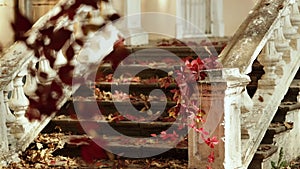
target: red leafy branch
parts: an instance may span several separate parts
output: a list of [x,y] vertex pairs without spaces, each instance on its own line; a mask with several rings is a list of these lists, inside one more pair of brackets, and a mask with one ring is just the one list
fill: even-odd
[[[218,141],[216,137],[209,138],[208,135],[210,134],[201,127],[199,129],[200,124],[205,123],[204,115],[206,114],[200,107],[197,103],[197,101],[191,101],[191,97],[195,91],[194,87],[189,84],[196,81],[205,79],[207,75],[203,70],[211,69],[220,67],[217,61],[217,57],[212,56],[202,60],[199,58],[193,59],[190,57],[184,58],[185,65],[176,71],[176,75],[175,80],[179,88],[180,89],[174,89],[170,92],[175,93],[173,98],[178,104],[169,110],[169,116],[176,117],[181,116],[181,122],[188,125],[192,129],[199,134],[204,141],[212,150],[208,157],[208,162],[207,169],[211,169],[212,164],[215,158],[213,150],[218,143]],[[167,133],[164,131],[159,135],[163,139],[169,139],[173,140],[180,136],[175,133]],[[172,81],[170,77],[166,77],[160,81],[162,87],[168,88]],[[193,120],[187,124],[188,118]],[[152,134],[153,138],[158,136],[156,134]]]

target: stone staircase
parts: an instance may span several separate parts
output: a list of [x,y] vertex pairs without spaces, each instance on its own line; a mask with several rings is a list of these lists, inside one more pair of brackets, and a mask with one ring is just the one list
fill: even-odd
[[[215,134],[222,140],[216,147],[214,168],[224,168],[228,169],[235,168],[243,169],[248,168],[270,168],[270,162],[278,159],[278,151],[284,144],[287,149],[283,150],[287,160],[296,157],[300,151],[293,140],[299,140],[299,128],[298,123],[299,116],[297,98],[299,93],[297,87],[297,74],[300,64],[300,46],[299,35],[300,15],[299,10],[300,2],[292,0],[276,0],[271,2],[267,0],[260,0],[218,57],[223,66],[222,69],[207,71],[209,78],[199,82],[201,87],[201,105],[207,109],[217,107],[221,109],[214,109],[210,113],[224,112],[216,128]],[[23,119],[29,104],[28,98],[35,99],[33,88],[27,87],[36,85],[45,86],[54,81],[67,80],[56,76],[47,59],[38,60],[31,49],[22,42],[18,42],[8,49],[0,59],[1,68],[0,81],[0,107],[4,113],[0,115],[0,131],[2,136],[0,140],[2,144],[0,150],[3,155],[0,166],[11,161],[11,155],[24,150],[45,126],[50,121],[49,126],[43,132],[50,133],[56,130],[69,133],[75,140],[66,142],[66,149],[58,154],[67,152],[68,148],[78,149],[72,145],[79,138],[90,144],[90,137],[82,137],[83,131],[79,126],[72,113],[64,111],[55,118],[49,117],[43,118],[41,122],[29,122]],[[62,97],[58,99],[57,108],[66,105],[62,110],[73,110],[70,102],[77,103],[73,107],[83,111],[77,119],[91,126],[102,126],[108,123],[101,123],[102,117],[84,119],[89,115],[94,116],[90,109],[92,105],[87,100],[83,106],[79,102],[93,96],[95,91],[107,88],[110,84],[104,83],[91,83],[81,90],[85,95],[79,97],[70,97],[72,90],[67,86],[62,85]],[[108,115],[105,119],[112,120],[109,124],[120,131],[131,136],[154,136],[162,130],[169,127],[171,123],[160,121],[150,125],[142,122],[137,123],[126,121],[122,121],[123,117]],[[188,144],[184,144],[186,140],[182,139],[182,145],[176,147],[173,151],[181,153],[167,152],[171,154],[185,154],[181,151],[186,151],[184,147],[188,146],[188,165],[192,168],[201,168],[207,161],[207,157],[203,156],[206,152],[198,138],[199,134],[192,130],[188,136]],[[134,142],[135,146],[129,146],[129,141],[118,143],[120,137],[110,136],[107,146],[114,149],[124,151],[121,147],[125,144],[133,150],[128,153],[136,154],[135,151],[142,147],[149,152],[164,150],[171,147],[163,143],[152,147],[144,142]],[[64,8],[56,8],[42,18],[28,33],[30,40],[34,41],[46,22],[64,17],[59,11]],[[110,48],[119,40],[115,29],[109,27],[106,33],[97,34],[93,37],[82,36],[92,41],[96,39],[102,40],[99,44],[107,44]],[[91,60],[80,59],[87,65],[80,65],[77,75],[84,73],[91,74],[85,67],[92,65]],[[82,49],[105,57],[109,52],[88,46]],[[181,55],[191,54],[190,49],[185,50],[182,46],[170,49]],[[106,110],[112,110],[108,101],[95,105]],[[58,25],[67,28],[75,23],[66,18],[66,25]],[[146,90],[140,85],[140,84],[130,86],[140,91]],[[217,106],[205,107],[206,103],[213,100]],[[58,72],[65,63],[59,63],[54,69]],[[98,72],[110,73],[110,69],[106,67]],[[148,74],[152,71],[153,67],[145,72],[144,76],[149,78]],[[38,76],[34,77],[28,70],[37,72]],[[252,81],[247,87],[249,73]],[[167,74],[153,71],[162,77]],[[107,39],[102,37],[109,34],[113,36]],[[160,89],[158,85],[154,85],[150,88]],[[200,52],[208,53],[206,49],[200,49]],[[137,102],[135,106],[141,108],[141,103]],[[110,14],[101,17],[110,19]],[[38,70],[33,65],[40,63]],[[131,52],[136,52],[136,48],[130,48]],[[25,85],[21,82],[26,75]],[[97,133],[90,131],[89,136]],[[63,124],[70,123],[71,128]],[[45,79],[45,74],[52,75]],[[7,96],[12,91],[12,98]],[[123,103],[119,102],[119,106],[124,107]],[[289,141],[284,137],[294,138]],[[86,19],[76,15],[75,18]],[[58,54],[56,59],[62,61]],[[69,99],[69,105],[64,104]],[[82,9],[83,14],[88,10]],[[71,29],[69,33],[75,33]],[[111,97],[110,93],[105,97]],[[166,106],[172,106],[168,102]],[[116,120],[122,120],[115,124]],[[159,55],[158,60],[163,58]],[[139,152],[140,155],[146,152]],[[66,4],[66,0],[61,2]],[[48,67],[42,67],[48,64]],[[131,130],[134,126],[135,130]]]
[[[100,129],[96,131],[100,135],[104,134],[107,123],[118,132],[126,136],[138,138],[153,138],[151,134],[159,134],[174,125],[179,127],[180,123],[175,122],[174,118],[170,117],[168,111],[177,104],[173,101],[168,101],[161,115],[155,121],[151,120],[148,122],[140,117],[131,120],[127,120],[122,117],[118,117],[117,110],[114,103],[120,108],[125,111],[130,107],[125,101],[99,100],[97,102],[102,114],[106,117],[100,117],[96,115],[98,110],[91,109],[93,100],[88,98],[95,97],[95,90],[109,92],[113,86],[123,89],[130,84],[130,93],[138,96],[141,94],[147,95],[155,89],[163,91],[168,97],[172,97],[170,90],[177,88],[177,84],[171,84],[168,88],[164,89],[159,83],[155,82],[149,83],[131,82],[107,82],[98,82],[94,85],[86,86],[82,86],[77,93],[76,92],[44,129],[41,133],[48,134],[57,132],[64,133],[67,140],[78,139],[87,139],[86,130],[82,128],[82,123],[89,123],[92,125],[97,125]],[[146,65],[147,68],[136,75],[145,81],[155,77],[162,78],[168,76],[168,72],[163,71],[175,66],[167,67],[165,63],[159,61],[167,58],[165,51],[173,53],[180,58],[191,57],[197,57],[195,51],[201,54],[202,59],[210,56],[209,51],[215,52],[216,55],[221,52],[226,44],[226,40],[220,37],[219,41],[214,41],[213,44],[207,44],[209,48],[204,47],[192,48],[184,46],[160,46],[153,46],[160,43],[152,43],[146,46],[126,47],[130,53],[134,53],[138,51],[147,50],[154,48],[158,48],[164,51],[151,51],[135,56],[135,65],[121,65],[123,75],[115,75],[120,77],[134,69],[138,69],[137,66],[145,67],[145,65],[140,65],[137,63],[142,63],[146,61],[157,62],[157,66]],[[109,149],[114,153],[114,159],[118,158],[118,154],[130,151],[135,152],[137,158],[145,159],[143,160],[154,158],[159,159],[163,158],[170,159],[188,160],[188,143],[187,136],[183,137],[181,141],[178,141],[177,146],[168,145],[168,138],[163,144],[159,143],[133,143],[129,141],[128,144],[124,144],[123,137],[112,135],[104,135],[104,139],[108,144]],[[71,141],[67,141],[63,148],[54,152],[55,155],[59,155],[71,157],[81,157],[81,146],[75,146]],[[108,64],[99,65],[99,73],[107,75],[113,72]],[[155,113],[155,109],[159,109],[163,103],[161,100],[156,102],[151,102],[151,110]],[[139,100],[133,103],[135,109],[140,110],[144,108],[145,104]],[[146,152],[161,152],[154,156],[144,157],[140,155]],[[146,119],[152,116],[142,115]],[[187,130],[186,126],[183,130]],[[93,117],[91,120],[89,117]],[[112,120],[115,116],[115,120]]]
[[[275,161],[278,160],[279,152],[279,148],[283,147],[285,149],[287,143],[283,140],[289,140],[291,130],[293,130],[293,123],[297,123],[299,119],[295,118],[291,118],[289,114],[295,115],[300,108],[297,99],[300,89],[300,80],[298,80],[298,73],[290,87],[270,125],[248,169],[267,169],[271,168],[271,161]],[[76,111],[73,105],[78,106],[79,102],[84,110],[89,110],[88,99],[83,98],[79,101],[69,100],[55,117],[50,122],[41,133],[48,134],[58,132],[66,134],[69,139],[76,138],[87,138],[86,134],[79,121],[76,117]],[[150,137],[153,133],[157,134],[169,128],[172,124],[172,122],[164,121],[148,122],[139,122],[133,121],[121,120],[109,122],[109,125],[122,134],[132,137]],[[163,153],[153,157],[154,158],[160,158],[188,160],[188,142],[186,137],[177,146]],[[252,97],[256,90],[258,81],[264,73],[263,66],[256,60],[252,68],[252,72],[249,74],[251,81],[247,87],[250,96]],[[53,154],[71,157],[81,157],[81,146],[72,145],[72,143],[66,143],[64,147],[54,152]],[[177,47],[161,47],[181,57],[188,56],[195,56],[190,50],[189,48]],[[121,153],[124,148],[128,149],[128,145],[124,145],[121,140],[118,140],[118,137],[111,136],[107,136],[110,145],[114,150],[118,149]],[[158,85],[140,84],[138,85],[132,84],[132,91],[142,91],[147,93],[155,88],[159,89]],[[99,101],[99,106],[102,106],[105,115],[113,114],[115,111],[111,102]],[[163,151],[164,147],[163,145],[149,144],[147,151]],[[102,82],[95,86],[101,90],[109,90],[112,84],[108,82]],[[144,72],[139,76],[150,77],[158,71],[148,71]],[[90,88],[86,86],[86,90],[89,90],[88,95],[82,96],[87,98],[94,94],[94,88]],[[97,123],[101,129],[102,128],[101,123],[108,123],[104,120],[93,120],[88,123]],[[141,146],[131,147],[130,150],[137,152],[142,148],[146,147],[145,145]],[[142,46],[140,47],[136,47],[128,48],[129,51],[136,51],[147,48]],[[100,70],[107,73],[113,72],[109,68],[104,66]],[[220,53],[222,49],[221,45],[215,46],[216,53]],[[166,109],[170,108],[175,105],[175,103],[169,102]],[[250,136],[242,132],[242,139],[246,139]],[[290,153],[287,147],[284,151],[288,157]],[[202,54],[207,57],[207,53],[203,49]],[[138,103],[136,107],[141,110],[142,103],[139,107]],[[166,112],[162,116],[167,117]],[[225,41],[221,39],[221,43]],[[296,155],[291,155],[289,156],[293,157]],[[296,138],[295,134],[292,135]]]

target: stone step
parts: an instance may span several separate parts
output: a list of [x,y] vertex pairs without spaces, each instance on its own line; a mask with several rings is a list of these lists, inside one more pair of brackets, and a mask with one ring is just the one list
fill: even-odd
[[[269,145],[275,146],[272,148],[269,147],[269,150],[265,153],[260,150],[258,150],[251,163],[248,169],[268,169],[272,168],[271,162],[277,162],[279,157],[279,152],[276,150],[279,148],[283,148],[285,154],[284,158],[288,157],[289,158],[294,158],[299,155],[292,152],[300,152],[298,151],[292,151],[294,146],[295,149],[295,144],[299,143],[292,141],[297,138],[298,132],[297,130],[298,126],[297,124],[299,120],[298,115],[300,107],[299,103],[294,101],[292,102],[285,102],[283,101],[279,107],[263,139],[261,143],[261,147],[267,145],[267,149]],[[297,85],[299,80],[295,79],[292,83],[289,91],[291,93],[299,87]],[[290,100],[295,100],[297,96],[289,96],[295,98],[290,98]],[[266,154],[264,156],[257,156],[262,153]],[[293,125],[295,121],[295,126]],[[296,129],[295,131],[294,126]],[[287,159],[290,160],[292,159]],[[297,92],[298,95],[298,91]]]
[[[83,129],[81,125],[88,125],[86,124],[97,126],[98,130],[97,131],[99,135],[102,135],[106,133],[100,131],[105,131],[105,128],[110,127],[123,134],[128,136],[143,137],[150,137],[152,133],[153,134],[159,134],[159,133],[168,129],[172,126],[176,128],[176,129],[180,126],[178,123],[172,122],[156,122],[158,121],[150,122],[145,122],[127,121],[109,122],[105,120],[81,120],[79,121],[76,119],[64,116],[59,116],[55,118],[51,120],[51,121],[42,132],[43,133],[50,133],[55,132],[70,133],[78,135],[86,134],[85,130]],[[187,130],[187,128],[186,127],[181,130]],[[109,124],[109,126],[106,125]]]
[[[116,102],[108,101],[103,101],[92,99],[84,98],[79,99],[81,100],[69,100],[60,110],[57,114],[57,116],[69,116],[74,119],[75,118],[86,119],[92,120],[103,119],[112,120],[110,119],[118,117],[121,118],[114,121],[124,120],[141,121],[161,121],[166,122],[175,121],[175,118],[169,115],[172,107],[176,106],[176,102],[170,101],[166,102],[162,101],[153,101],[149,102],[137,101],[128,102],[122,101],[114,101]],[[151,109],[147,109],[147,107]]]
[[294,79],[291,84],[288,91],[284,97],[282,101],[283,102],[298,102],[297,99],[298,96],[300,92],[300,79]]
[[[292,151],[294,145],[299,143],[297,141],[295,142],[289,139],[294,139],[295,133],[297,133],[297,131],[292,134],[293,128],[293,123],[289,122],[290,123],[284,122],[286,123],[271,123],[271,124],[264,137],[261,143],[260,147],[257,151],[248,169],[268,169],[272,168],[271,163],[272,162],[277,162],[279,158],[279,155],[278,148],[283,148],[284,152],[282,159],[283,157],[285,161],[285,158],[296,158],[292,156],[298,156],[298,151]],[[297,152],[294,155],[293,152]],[[290,160],[292,159],[287,159]]]
[[248,167],[248,169],[271,169],[271,161],[275,161],[277,154],[276,154],[278,151],[278,147],[271,144],[261,144],[254,156],[253,159]]
[[[100,143],[99,139],[95,140],[85,135],[73,135],[65,133],[44,133],[38,135],[34,142],[28,147],[24,153],[20,156],[21,160],[20,164],[13,164],[8,168],[41,168],[41,166],[45,166],[47,168],[84,168],[88,169],[95,168],[146,168],[164,168],[168,167],[169,168],[187,168],[188,164],[187,155],[187,141],[183,140],[177,144],[173,144],[167,141],[162,142],[148,141],[131,141],[122,137],[109,137],[103,136]],[[128,151],[146,158],[134,158],[127,156],[122,156],[121,151]],[[155,155],[149,157],[144,156],[140,153],[148,153],[151,152]],[[155,154],[158,152],[164,152],[161,154]],[[114,153],[107,151],[111,149]]]
[[[216,56],[222,51],[227,44],[227,43],[229,39],[227,38],[216,38],[214,39],[210,39],[211,42],[188,42],[184,44],[183,44],[178,41],[169,40],[157,41],[153,41],[146,45],[134,46],[126,46],[130,53],[135,53],[142,50],[145,51],[149,50],[149,52],[152,56],[156,56],[161,55],[162,51],[167,51],[175,54],[179,57],[193,56],[200,55],[200,57],[207,57],[212,53]],[[151,50],[153,49],[160,49],[158,50]]]
[[[66,135],[63,139],[65,143],[62,149],[57,149],[52,155],[58,156],[58,155],[70,157],[79,157],[82,155],[82,151],[86,146],[90,146],[94,149],[99,150],[104,149],[101,147],[105,147],[104,150],[109,154],[110,158],[116,159],[118,154],[122,154],[125,155],[121,158],[130,158],[136,155],[135,159],[136,158],[146,158],[146,153],[153,154],[157,154],[150,158],[170,158],[183,159],[187,159],[188,153],[187,148],[187,144],[184,140],[180,142],[175,146],[172,144],[166,141],[158,143],[150,140],[146,142],[145,141],[137,142],[132,142],[127,139],[123,139],[122,137],[111,137],[113,136],[101,138],[101,143],[96,141],[96,143],[90,138],[85,135]],[[156,153],[157,152],[164,152],[162,153]],[[114,153],[108,153],[112,151]],[[127,152],[127,157],[125,156]]]
[[291,122],[284,122],[280,123],[278,122],[276,123],[271,123],[261,143],[264,144],[273,144],[275,141],[276,135],[280,134],[281,133],[288,132],[293,129],[293,123]]
[[272,121],[273,122],[285,122],[286,120],[286,116],[289,111],[291,111],[295,110],[300,109],[300,103],[296,102],[282,102],[280,106],[279,106],[277,111]]

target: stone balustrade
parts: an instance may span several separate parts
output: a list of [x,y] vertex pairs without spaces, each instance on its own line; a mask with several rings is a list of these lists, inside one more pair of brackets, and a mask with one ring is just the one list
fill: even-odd
[[250,12],[247,18],[241,25],[227,46],[220,55],[220,60],[225,68],[239,68],[242,75],[248,75],[252,70],[252,65],[255,60],[259,61],[264,68],[265,74],[258,81],[258,86],[254,95],[251,99],[245,90],[241,95],[251,102],[251,106],[241,112],[241,128],[248,133],[249,138],[242,139],[242,143],[241,147],[242,153],[241,159],[237,157],[236,161],[241,160],[242,164],[239,168],[247,168],[251,161],[272,119],[275,114],[280,103],[286,93],[300,66],[299,33],[299,1],[291,0],[277,0],[273,1],[265,0],[260,0]]
[[[285,94],[300,65],[299,6],[299,2],[294,0],[260,0],[240,27],[220,56],[220,61],[223,65],[224,69],[208,72],[210,78],[198,83],[203,95],[200,98],[202,107],[212,114],[217,113],[223,113],[214,133],[222,139],[216,150],[216,157],[215,168],[247,168],[271,121],[281,100]],[[0,58],[0,112],[0,150],[1,154],[15,153],[20,150],[24,150],[49,121],[52,117],[43,117],[40,122],[30,122],[24,116],[29,103],[28,99],[36,99],[35,90],[38,85],[47,86],[54,80],[61,80],[56,75],[58,68],[66,63],[62,53],[58,52],[54,66],[50,66],[48,60],[44,57],[36,58],[33,51],[22,42],[17,42],[6,50]],[[69,27],[76,27],[78,33],[82,31],[78,23],[64,18],[64,26],[73,33],[75,37],[80,37],[91,41],[83,48],[81,56],[75,64],[79,65],[74,74],[80,76],[88,72],[87,68],[92,62],[96,63],[112,51],[112,47],[119,37],[118,32],[112,25],[97,34],[88,34],[76,33]],[[193,130],[189,134],[189,167],[198,167],[207,160],[203,156],[205,149],[197,134]],[[257,59],[264,67],[265,73],[258,83],[258,89],[251,99],[245,88],[249,80],[247,74],[251,72],[252,62]],[[39,30],[48,23],[50,18],[58,14],[61,10],[60,5],[71,2],[66,0],[62,0],[49,12],[37,21],[28,34],[31,35],[29,41],[34,41],[37,37]],[[58,109],[72,93],[70,86],[63,86],[63,97],[58,104]],[[219,26],[205,25],[205,32],[209,28],[222,35],[222,22]],[[90,9],[82,9],[80,13],[76,13],[75,18],[82,21]],[[241,139],[241,131],[242,127],[250,134],[248,139]],[[188,4],[201,5],[201,1],[190,0]],[[94,41],[105,46],[99,46],[91,45]],[[187,16],[192,22],[197,13],[192,16]],[[36,77],[29,73],[33,70],[36,72]],[[214,20],[220,20],[218,13]],[[110,38],[100,38],[108,34]],[[92,55],[100,57],[96,58],[88,58]],[[217,1],[209,1],[214,5]],[[246,99],[249,104],[244,104]],[[217,84],[216,88],[211,84]],[[192,32],[187,32],[187,36]]]
[[[90,72],[89,65],[95,64],[95,60],[92,61],[87,58],[81,58],[85,63],[74,60],[72,61],[68,60],[64,50],[52,51],[55,55],[55,60],[52,67],[50,61],[44,56],[36,57],[34,51],[27,46],[24,42],[18,41],[0,55],[0,133],[0,167],[6,163],[14,160],[18,160],[16,154],[20,151],[24,151],[39,133],[48,123],[56,112],[49,116],[40,116],[40,121],[30,121],[25,117],[31,100],[45,99],[35,93],[41,88],[51,85],[53,81],[61,83],[63,93],[61,98],[58,101],[55,109],[59,109],[65,103],[72,93],[72,86],[64,84],[57,74],[60,68],[68,63],[73,64],[78,71],[74,71],[74,76],[81,76]],[[69,19],[65,14],[56,19],[61,19],[62,24],[55,24],[52,17],[57,16],[61,10],[61,6],[68,5],[74,1],[62,0],[56,4],[53,9],[39,19],[27,33],[29,36],[27,40],[27,44],[32,44],[40,35],[40,31],[50,24],[54,23],[54,27],[58,29],[63,27],[72,32],[70,39],[66,42],[71,43],[76,38],[86,42],[89,37],[95,37],[94,42],[105,45],[93,50],[88,44],[86,48],[92,49],[86,54],[92,54],[99,57],[97,63],[113,50],[114,43],[118,41],[120,37],[119,32],[110,24],[108,18],[113,14],[111,9],[104,14],[100,14],[98,10],[94,9],[96,18],[102,18],[103,24],[107,24],[105,31],[94,36],[95,32],[91,31],[87,34],[82,34],[83,30],[84,24],[95,24],[93,18],[86,19],[89,12],[93,12],[92,8],[85,5],[79,6],[74,16],[74,20]],[[74,46],[75,57],[82,47]],[[105,9],[104,4],[99,4],[104,11]],[[103,1],[102,3],[107,3]]]

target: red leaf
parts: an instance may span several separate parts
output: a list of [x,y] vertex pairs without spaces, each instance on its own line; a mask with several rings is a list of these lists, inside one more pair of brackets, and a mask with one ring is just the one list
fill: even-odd
[[74,66],[68,64],[64,66],[59,69],[58,74],[63,83],[67,84],[68,85],[72,85],[73,74]]
[[29,106],[27,110],[26,111],[25,117],[27,117],[29,121],[38,120],[40,121],[41,119],[41,114],[39,110],[30,106]]
[[98,139],[96,140],[97,144],[94,141],[90,140],[88,141],[89,145],[83,145],[81,148],[82,159],[88,163],[92,163],[94,160],[99,159],[108,159],[108,157],[105,150],[98,145],[99,144],[105,145],[106,143],[105,141]]
[[81,145],[87,145],[89,143],[90,139],[87,137],[82,137],[78,138],[69,138],[71,139],[67,142],[70,144]]
[[214,135],[214,137],[206,139],[205,142],[210,148],[214,148],[217,143],[218,145],[218,141],[216,137]]
[[209,163],[213,163],[215,159],[214,152],[212,151],[208,157],[208,161]]
[[120,15],[116,13],[114,14],[113,14],[108,17],[110,21],[114,21],[120,18]]
[[124,58],[125,59],[129,54],[129,53],[128,49],[126,49],[123,43],[124,42],[120,40],[120,41],[117,42],[114,46],[114,50],[107,56],[102,60],[105,62],[110,62],[112,64],[112,68],[115,70]]
[[43,29],[39,30],[39,32],[43,35],[47,36],[51,36],[51,34],[53,34],[55,26],[54,28],[54,26],[50,26],[50,27]]
[[50,40],[50,44],[47,46],[51,49],[56,50],[54,51],[59,51],[70,37],[72,33],[71,31],[63,28],[60,29],[54,32],[49,36]]
[[157,137],[157,134],[151,134],[152,137]]
[[50,64],[50,67],[53,68],[55,60],[56,60],[53,55],[53,54],[52,50],[51,50],[47,48],[43,48],[43,52],[45,56],[48,60]]
[[261,96],[260,95],[258,99],[260,102],[264,102],[264,98]]
[[72,60],[75,54],[74,50],[72,46],[69,46],[69,47],[66,52],[66,56],[68,61]]
[[24,37],[24,33],[28,31],[32,26],[32,25],[31,21],[22,14],[19,9],[15,9],[15,22],[13,23],[11,23],[13,29],[15,33],[15,41],[20,40],[25,40]]
[[84,44],[84,42],[80,39],[76,39],[75,41],[78,45],[83,46]]
[[[97,4],[98,0],[77,0],[77,2],[75,3],[83,4],[94,7],[96,10],[98,7],[98,5]],[[103,0],[103,1],[108,2],[107,0]]]

